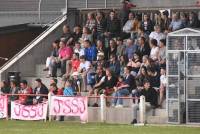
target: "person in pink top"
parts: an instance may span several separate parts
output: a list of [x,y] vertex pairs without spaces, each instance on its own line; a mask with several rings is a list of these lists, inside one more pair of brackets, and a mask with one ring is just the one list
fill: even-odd
[[[59,58],[58,62],[60,63],[61,71],[61,78],[66,72],[66,63],[69,59],[70,61],[73,54],[72,48],[67,44],[65,44],[65,42],[61,40],[59,44],[60,49],[59,50],[59,55],[58,60]],[[58,67],[57,65],[56,65],[53,66],[56,71]]]
[[60,45],[59,56],[59,57],[61,64],[61,75],[64,75],[66,72],[66,63],[69,59],[70,61],[73,54],[73,51],[71,47],[67,44],[65,46],[65,42],[63,41],[61,41],[59,45]]

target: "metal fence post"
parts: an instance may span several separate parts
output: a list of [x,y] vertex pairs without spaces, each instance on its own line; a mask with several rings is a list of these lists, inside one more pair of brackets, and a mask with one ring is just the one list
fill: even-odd
[[141,124],[145,124],[145,120],[147,119],[145,119],[146,115],[146,111],[145,102],[145,98],[146,97],[142,96],[140,98],[139,108],[140,118],[140,122]]
[[52,119],[51,116],[51,100],[52,96],[50,92],[48,95],[48,104],[49,116],[49,121],[50,123]]
[[105,119],[106,113],[106,104],[105,95],[103,94],[101,95],[100,96],[100,108],[101,118],[101,122],[105,122],[106,118]]

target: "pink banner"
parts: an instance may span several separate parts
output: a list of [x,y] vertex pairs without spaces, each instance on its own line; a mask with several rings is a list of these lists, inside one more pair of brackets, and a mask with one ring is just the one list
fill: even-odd
[[87,122],[88,120],[88,102],[87,97],[60,97],[52,96],[51,100],[50,111],[50,115],[59,116],[79,116],[81,120],[82,121]]
[[7,96],[4,96],[0,95],[0,118],[6,118],[7,116],[7,110],[8,112],[7,107]]
[[47,108],[48,102],[41,103],[34,105],[23,105],[17,102],[18,101],[15,101],[11,102],[11,119],[28,120],[42,120],[46,119],[47,115]]

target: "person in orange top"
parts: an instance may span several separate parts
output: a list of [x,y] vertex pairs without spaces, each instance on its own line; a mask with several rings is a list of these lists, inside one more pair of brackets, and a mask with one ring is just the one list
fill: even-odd
[[[28,84],[26,80],[22,80],[20,83],[20,89],[18,93],[21,94],[32,94],[32,88],[28,86]],[[20,95],[19,98],[19,103],[26,105],[31,104],[32,98],[32,96],[24,95]]]
[[66,74],[66,76],[68,76],[74,72],[77,72],[80,65],[79,54],[78,53],[74,53],[72,57],[72,61],[71,59],[68,63],[67,61]]

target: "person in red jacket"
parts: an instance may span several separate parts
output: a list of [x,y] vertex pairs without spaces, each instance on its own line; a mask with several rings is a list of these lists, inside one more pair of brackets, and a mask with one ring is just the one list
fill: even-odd
[[[32,89],[29,85],[28,87],[28,84],[26,80],[22,80],[20,83],[20,89],[18,93],[21,94],[32,94]],[[31,100],[32,96],[26,95],[20,95],[19,97],[19,101],[21,104],[28,105],[30,103],[31,103],[32,98]]]

